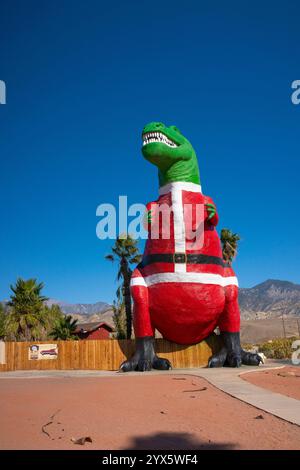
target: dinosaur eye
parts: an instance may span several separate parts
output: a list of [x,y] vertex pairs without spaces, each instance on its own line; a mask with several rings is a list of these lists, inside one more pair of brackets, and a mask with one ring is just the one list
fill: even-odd
[[175,126],[169,126],[170,128],[177,132],[181,134],[180,130]]

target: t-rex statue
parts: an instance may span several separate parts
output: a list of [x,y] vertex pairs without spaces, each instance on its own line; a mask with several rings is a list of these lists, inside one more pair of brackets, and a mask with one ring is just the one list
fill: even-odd
[[[229,366],[238,368],[241,364],[258,365],[262,360],[260,356],[243,350],[240,343],[240,314],[238,302],[238,282],[233,270],[223,260],[220,239],[215,227],[218,223],[218,216],[215,205],[211,198],[202,194],[197,158],[193,147],[175,126],[166,126],[159,122],[152,122],[144,127],[142,134],[142,151],[144,158],[158,168],[159,186],[159,197],[157,201],[147,204],[147,227],[149,232],[142,261],[133,272],[131,280],[131,293],[133,300],[133,322],[136,341],[136,351],[132,357],[121,364],[120,370],[124,372],[136,370],[143,371],[154,369],[168,370],[171,366],[169,360],[156,356],[154,338],[156,328],[165,339],[180,344],[196,344],[212,334],[216,327],[220,329],[223,346],[220,351],[209,359],[208,367]],[[166,228],[170,231],[166,235]]]

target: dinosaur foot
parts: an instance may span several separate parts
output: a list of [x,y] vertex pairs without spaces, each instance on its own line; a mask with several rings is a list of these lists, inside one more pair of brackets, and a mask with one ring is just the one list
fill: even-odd
[[150,371],[152,369],[167,370],[172,368],[171,363],[167,359],[158,357],[155,353],[154,348],[154,337],[145,337],[141,338],[136,338],[136,350],[134,354],[131,359],[125,361],[121,364],[119,369],[121,372],[138,371],[142,372],[146,371]]
[[131,359],[124,362],[120,365],[120,372],[140,371],[139,372],[149,371],[153,369],[164,370],[168,370],[172,368],[171,363],[167,359],[161,358],[155,355],[154,360],[141,359],[137,360],[134,356]]
[[214,355],[209,359],[208,366],[210,368],[227,366],[230,367],[240,367],[242,363],[242,360],[240,352],[228,351],[227,348],[223,347],[220,352]]
[[221,332],[221,338],[223,342],[223,347],[218,353],[211,357],[208,363],[208,367],[220,367],[224,366],[233,367],[240,367],[242,363],[241,350],[240,341],[240,337],[239,333]]
[[222,332],[221,335],[224,345],[220,351],[216,354],[211,357],[208,363],[208,367],[212,368],[215,367],[221,367],[225,366],[232,367],[240,367],[242,364],[247,365],[252,365],[257,366],[263,361],[260,355],[252,353],[245,351],[241,348],[240,341],[240,337],[239,333],[234,333]]
[[259,354],[253,353],[251,353],[242,349],[241,350],[242,364],[247,365],[249,365],[258,366],[259,364],[264,362],[262,358]]

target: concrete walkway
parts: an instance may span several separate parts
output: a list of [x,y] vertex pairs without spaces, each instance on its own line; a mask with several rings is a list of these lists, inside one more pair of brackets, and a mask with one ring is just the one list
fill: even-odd
[[289,422],[300,426],[300,401],[271,391],[254,385],[242,379],[241,375],[251,372],[274,368],[281,368],[284,366],[273,366],[261,366],[260,369],[247,367],[247,370],[223,368],[221,369],[203,369],[195,374],[202,377],[222,391],[240,400]]
[[[153,371],[145,373],[152,375],[163,374],[190,375],[202,377],[217,388],[233,397],[289,422],[300,426],[300,401],[253,385],[243,380],[240,376],[246,373],[284,367],[285,363],[281,362],[269,361],[268,363],[259,367],[244,366],[238,369],[225,368],[209,369],[205,368],[191,369],[176,369],[169,371]],[[124,373],[119,373],[107,371],[56,371],[24,371],[4,372],[0,373],[0,379],[29,379],[64,377],[64,378],[73,377],[83,378],[86,377],[114,377],[117,379],[122,379]],[[137,372],[126,373],[126,376],[134,376],[141,374]]]

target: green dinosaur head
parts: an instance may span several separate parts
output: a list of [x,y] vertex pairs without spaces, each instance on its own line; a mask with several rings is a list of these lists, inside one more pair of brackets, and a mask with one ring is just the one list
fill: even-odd
[[184,182],[192,182],[200,185],[199,172],[197,158],[194,149],[190,143],[174,125],[168,127],[161,123],[157,122],[152,122],[145,126],[142,132],[142,136],[143,144],[142,151],[144,158],[158,167],[160,186],[173,182],[179,181]]

